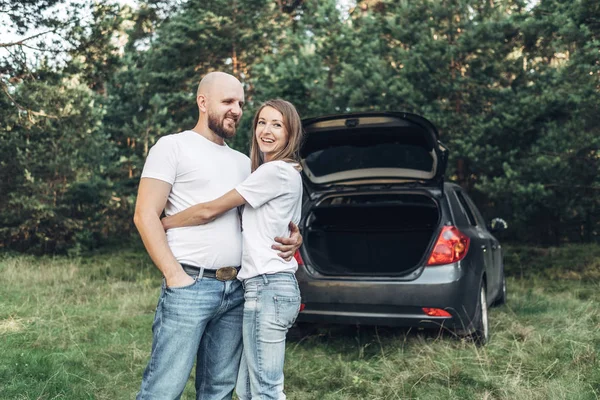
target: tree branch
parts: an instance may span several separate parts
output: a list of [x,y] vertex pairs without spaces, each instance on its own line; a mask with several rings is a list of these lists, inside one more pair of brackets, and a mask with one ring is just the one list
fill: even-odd
[[47,49],[43,49],[31,46],[24,44],[19,45],[33,50],[34,50],[42,52],[48,52],[58,54],[62,52],[59,50]]
[[35,116],[44,117],[54,119],[59,119],[59,117],[54,115],[48,114],[42,111],[42,112],[38,111],[34,111],[30,109],[19,104],[9,93],[7,85],[3,82],[0,81],[0,85],[1,85],[4,92],[13,103],[18,109],[26,112],[27,113],[30,120],[32,115]]
[[46,34],[55,32],[55,30],[49,30],[51,31],[42,32],[29,37],[23,39],[19,41],[10,43],[0,43],[0,47],[8,47],[24,45],[26,44],[24,42],[35,38]]

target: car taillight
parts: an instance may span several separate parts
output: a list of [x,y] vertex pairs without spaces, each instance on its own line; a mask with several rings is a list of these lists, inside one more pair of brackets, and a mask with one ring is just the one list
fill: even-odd
[[444,226],[441,231],[430,257],[426,265],[428,266],[448,264],[456,262],[464,258],[468,251],[470,242],[470,238],[462,233],[455,226]]
[[300,308],[299,312],[302,312],[304,310],[305,306],[305,304],[303,303],[300,304]]
[[451,314],[446,311],[442,309],[436,308],[431,308],[423,307],[422,309],[424,313],[428,315],[428,316],[437,317],[451,317]]
[[299,266],[304,265],[304,263],[299,251],[300,250],[297,250],[294,255],[294,257],[296,260]]

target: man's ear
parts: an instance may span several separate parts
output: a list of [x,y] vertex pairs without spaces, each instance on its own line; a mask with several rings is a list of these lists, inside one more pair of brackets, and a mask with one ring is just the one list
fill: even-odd
[[207,99],[205,95],[203,94],[201,94],[197,96],[197,104],[199,108],[202,112],[207,112]]

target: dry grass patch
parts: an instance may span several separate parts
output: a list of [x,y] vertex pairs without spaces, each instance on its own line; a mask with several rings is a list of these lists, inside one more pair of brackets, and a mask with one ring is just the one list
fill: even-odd
[[22,331],[25,329],[25,325],[21,319],[17,319],[13,317],[9,317],[5,319],[0,319],[0,335],[10,333],[17,333]]

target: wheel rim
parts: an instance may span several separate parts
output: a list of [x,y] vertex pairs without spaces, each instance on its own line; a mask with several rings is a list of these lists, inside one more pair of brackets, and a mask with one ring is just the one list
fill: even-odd
[[488,318],[488,313],[486,297],[485,291],[485,287],[481,288],[480,296],[481,318],[483,334],[483,338],[487,341],[489,333]]

